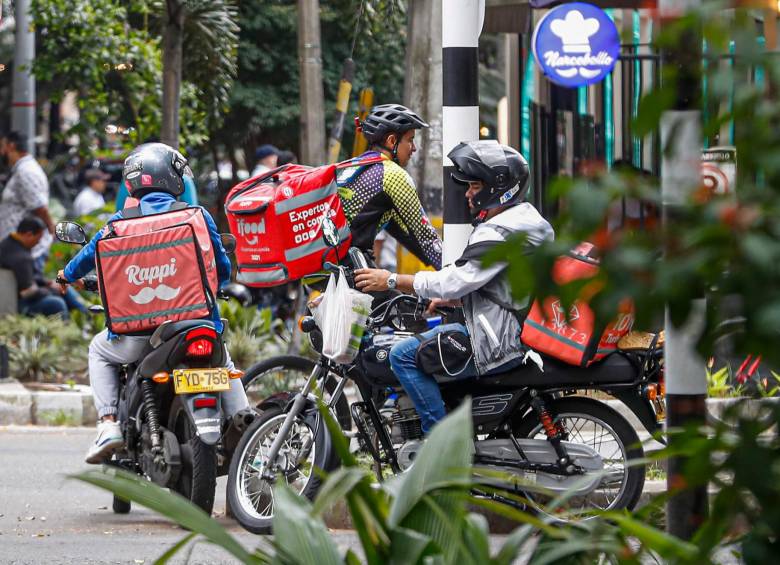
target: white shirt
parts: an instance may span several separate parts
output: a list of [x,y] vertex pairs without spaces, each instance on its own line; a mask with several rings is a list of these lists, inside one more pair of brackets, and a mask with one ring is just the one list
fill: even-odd
[[[468,261],[460,266],[453,264],[446,265],[440,271],[421,271],[415,274],[413,283],[414,293],[423,298],[458,299],[484,286],[506,267],[506,263],[496,263],[488,267],[483,266],[480,261]],[[527,245],[536,247],[543,242],[554,238],[554,232],[550,225],[530,203],[525,202],[506,210],[480,225],[472,233],[468,241],[469,245],[486,241],[503,242],[503,237],[497,231],[491,228],[491,224],[499,225],[516,233],[525,233]]]
[[73,215],[78,217],[88,214],[105,206],[105,200],[103,195],[97,192],[88,186],[85,186],[79,193],[75,199],[73,205]]
[[[24,216],[34,210],[48,206],[49,196],[49,184],[45,172],[31,155],[25,155],[18,160],[12,168],[10,177],[7,182],[0,199],[0,240],[4,239],[17,228],[19,223]],[[52,242],[52,235],[46,230],[41,240],[31,251],[34,259],[47,252]]]
[[251,174],[252,177],[255,177],[272,169],[270,169],[270,168],[265,165],[261,164],[263,163],[258,163],[253,170]]

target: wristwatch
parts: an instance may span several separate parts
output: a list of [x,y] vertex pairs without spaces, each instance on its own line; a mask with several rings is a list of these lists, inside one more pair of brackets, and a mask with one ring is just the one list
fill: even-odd
[[397,285],[397,273],[391,273],[387,279],[387,283],[388,289],[395,289]]

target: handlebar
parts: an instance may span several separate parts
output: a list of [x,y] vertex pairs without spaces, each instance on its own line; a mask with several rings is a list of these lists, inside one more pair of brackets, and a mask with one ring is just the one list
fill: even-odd
[[[84,284],[84,289],[91,292],[98,292],[99,288],[97,277],[96,275],[87,275],[81,279]],[[58,276],[54,281],[58,284],[70,285],[72,282]]]
[[[395,297],[381,304],[374,309],[369,317],[368,322],[369,326],[376,327],[384,326],[389,324],[395,326],[395,324],[390,323],[391,319],[396,316],[400,318],[404,316],[410,316],[415,320],[422,320],[431,302],[430,300],[402,294]],[[414,311],[410,313],[406,313],[397,312],[398,306],[403,303],[414,305]],[[454,313],[456,309],[451,307],[437,307],[436,311],[443,315],[450,315]]]

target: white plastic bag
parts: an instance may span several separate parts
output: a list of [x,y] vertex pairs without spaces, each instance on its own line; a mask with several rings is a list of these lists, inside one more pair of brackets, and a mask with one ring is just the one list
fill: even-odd
[[337,363],[344,364],[351,363],[358,353],[365,328],[365,322],[370,313],[372,297],[350,288],[343,273],[336,279],[335,275],[331,275],[325,292],[319,304],[313,312],[315,320],[323,335],[323,354]]

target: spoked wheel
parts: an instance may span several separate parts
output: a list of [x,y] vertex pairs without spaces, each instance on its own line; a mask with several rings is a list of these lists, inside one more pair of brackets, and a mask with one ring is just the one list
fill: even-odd
[[176,435],[180,444],[182,464],[180,475],[173,490],[186,498],[210,515],[213,509],[216,488],[217,468],[217,459],[215,447],[204,444],[197,436],[188,416],[182,399],[177,396],[172,403],[169,429]]
[[[264,400],[276,393],[300,390],[308,378],[315,366],[316,362],[308,358],[294,355],[282,355],[266,359],[248,368],[241,380],[251,406],[259,407]],[[351,418],[347,398],[343,395],[335,405],[335,416],[344,430],[351,430]],[[335,390],[336,384],[334,378],[329,378],[325,385],[325,401],[329,401],[329,395]]]
[[[286,417],[278,408],[270,408],[247,429],[234,452],[228,477],[227,494],[228,501],[235,517],[245,529],[258,534],[266,534],[271,532],[274,513],[274,483],[282,479],[296,492],[312,500],[322,484],[314,468],[330,470],[333,457],[324,424],[319,418],[305,418],[301,416],[296,420],[282,445],[274,465],[269,469],[268,453]],[[275,476],[271,479],[264,476],[267,469]]]
[[[641,495],[645,478],[645,465],[628,466],[628,461],[642,459],[643,451],[636,432],[620,414],[605,404],[586,398],[562,398],[548,402],[548,408],[554,416],[554,423],[562,425],[567,436],[565,441],[586,445],[601,456],[604,474],[596,488],[586,495],[571,497],[562,505],[549,512],[546,507],[553,499],[533,492],[525,493],[532,506],[541,512],[561,521],[587,518],[587,512],[592,510],[633,509]],[[517,438],[546,439],[545,431],[533,412],[521,422],[513,432]]]

